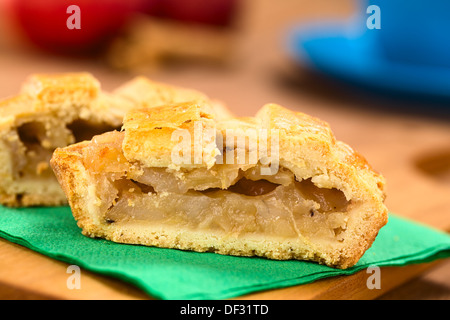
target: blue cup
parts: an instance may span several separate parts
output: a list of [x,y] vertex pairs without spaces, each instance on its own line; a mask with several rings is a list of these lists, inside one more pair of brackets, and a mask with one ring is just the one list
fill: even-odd
[[[358,9],[350,21],[334,23],[327,21],[319,21],[315,24],[303,25],[293,28],[289,36],[289,49],[293,57],[309,67],[356,86],[374,89],[378,92],[397,93],[405,96],[450,101],[450,0],[360,0]],[[377,17],[377,7],[380,13],[379,29],[372,19]]]
[[365,0],[360,2],[366,19],[370,16],[366,11],[370,5],[376,5],[380,8],[381,16],[381,29],[374,29],[365,31],[375,39],[373,39],[378,47],[379,53],[392,62],[411,64],[435,67],[441,67],[450,68],[450,0]]

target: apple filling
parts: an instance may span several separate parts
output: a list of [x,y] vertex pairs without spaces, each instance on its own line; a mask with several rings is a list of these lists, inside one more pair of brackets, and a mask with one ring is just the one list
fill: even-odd
[[200,231],[215,232],[224,235],[237,237],[250,234],[287,238],[314,238],[319,237],[323,240],[340,241],[344,238],[350,211],[355,204],[347,200],[342,190],[319,188],[310,179],[298,180],[290,170],[281,167],[276,174],[269,176],[260,176],[260,165],[248,167],[215,164],[211,169],[201,168],[174,171],[168,168],[143,168],[137,163],[129,163],[122,154],[121,147],[123,132],[111,132],[94,138],[88,147],[84,148],[83,157],[84,164],[89,170],[93,179],[96,183],[96,190],[102,219],[108,224],[138,221]]
[[94,136],[103,132],[116,129],[109,125],[92,123],[88,121],[79,119],[72,122],[66,125],[62,123],[53,123],[49,120],[43,121],[34,121],[26,122],[18,126],[16,133],[12,132],[9,140],[10,146],[15,152],[13,152],[14,178],[53,178],[53,173],[49,165],[54,149],[58,147],[63,147],[69,144],[91,139]]

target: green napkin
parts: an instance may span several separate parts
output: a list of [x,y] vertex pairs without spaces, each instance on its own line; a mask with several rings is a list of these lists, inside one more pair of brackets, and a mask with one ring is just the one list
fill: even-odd
[[278,288],[307,283],[327,277],[352,274],[371,265],[382,266],[401,266],[413,263],[418,263],[450,256],[450,235],[391,214],[388,224],[382,229],[373,245],[353,268],[340,270],[310,262],[296,261],[276,261],[259,258],[225,256],[212,253],[202,253],[115,243],[100,239],[93,239],[83,236],[75,222],[68,207],[44,208],[27,208],[13,209],[0,206],[0,236],[8,240],[22,245],[50,257],[80,266],[91,271],[118,278],[137,286],[155,298],[164,299],[225,299],[261,290]]

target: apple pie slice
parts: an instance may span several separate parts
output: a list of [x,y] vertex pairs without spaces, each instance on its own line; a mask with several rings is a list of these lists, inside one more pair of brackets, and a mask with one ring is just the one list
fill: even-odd
[[208,106],[200,103],[182,103],[149,109],[131,110],[125,117],[122,131],[112,131],[96,136],[91,140],[55,150],[51,164],[68,198],[74,216],[86,236],[103,238],[116,242],[243,256],[259,256],[281,260],[290,259],[309,260],[339,268],[347,268],[355,264],[373,242],[379,230],[387,221],[387,210],[384,204],[384,178],[370,168],[365,159],[342,142],[336,141],[328,125],[318,119],[271,104],[265,106],[252,118],[217,119]]
[[[129,81],[110,93],[101,90],[99,82],[90,73],[69,73],[50,75],[33,75],[24,84],[19,95],[0,101],[0,204],[12,206],[57,205],[68,203],[66,198],[50,167],[49,161],[55,148],[90,139],[95,135],[120,128],[126,111],[133,108],[152,107],[169,103],[193,100],[209,100],[206,96],[196,91],[157,83],[143,77],[138,77]],[[214,105],[217,116],[225,117],[225,110],[217,101]]]

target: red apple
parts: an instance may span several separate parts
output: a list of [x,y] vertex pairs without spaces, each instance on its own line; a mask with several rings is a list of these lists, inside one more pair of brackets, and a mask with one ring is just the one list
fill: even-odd
[[164,3],[164,0],[144,0],[141,6],[140,11],[141,12],[150,15],[154,16],[158,16]]
[[232,23],[238,4],[239,0],[149,0],[147,6],[147,13],[153,15],[177,20],[190,23],[198,23],[222,26],[228,26]]
[[[44,1],[36,0],[11,0],[11,11],[20,28],[31,41],[40,47],[54,51],[63,52],[81,53],[89,52],[102,47],[102,45],[121,29],[133,12],[139,8],[143,0],[48,0]],[[69,29],[67,25],[67,21],[74,12],[67,12],[67,8],[71,5],[77,5],[80,9],[80,29]]]

